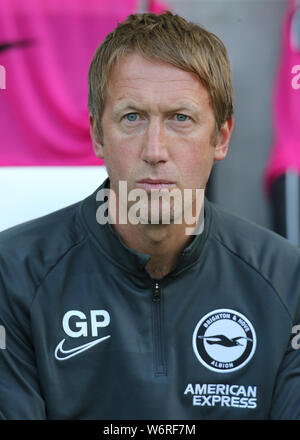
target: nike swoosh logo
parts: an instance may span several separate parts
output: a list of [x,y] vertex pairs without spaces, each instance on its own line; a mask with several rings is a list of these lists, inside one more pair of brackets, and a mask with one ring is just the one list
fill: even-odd
[[[60,341],[55,350],[54,354],[56,359],[60,361],[62,361],[70,358],[77,355],[86,350],[87,350],[97,344],[111,337],[111,335],[109,335],[98,339],[74,348],[68,350],[64,350],[62,346],[64,345],[65,339],[64,340]],[[65,355],[63,357],[59,357],[59,354]]]

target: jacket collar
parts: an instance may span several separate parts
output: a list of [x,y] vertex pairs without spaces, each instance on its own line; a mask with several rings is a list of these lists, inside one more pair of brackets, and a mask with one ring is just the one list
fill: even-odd
[[[109,255],[117,264],[138,276],[149,276],[145,269],[146,264],[150,260],[150,256],[136,251],[125,245],[121,237],[112,227],[108,222],[102,225],[97,222],[96,213],[102,203],[96,200],[96,196],[99,190],[104,188],[109,189],[109,179],[108,177],[96,191],[81,202],[80,209],[80,214],[85,224],[105,253]],[[204,212],[205,214],[204,229],[202,233],[198,235],[194,235],[192,240],[186,248],[182,252],[177,265],[175,269],[166,276],[176,276],[184,270],[196,263],[200,256],[204,245],[208,236],[211,222],[211,208],[209,202],[205,196],[204,203]]]

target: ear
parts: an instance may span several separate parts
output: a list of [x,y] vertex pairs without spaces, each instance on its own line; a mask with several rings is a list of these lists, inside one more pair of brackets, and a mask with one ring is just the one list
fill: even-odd
[[226,157],[230,140],[230,139],[234,124],[234,118],[232,117],[229,119],[223,124],[217,137],[217,142],[215,147],[214,156],[214,161],[218,161],[223,159]]
[[92,140],[93,146],[94,151],[96,156],[99,158],[104,158],[103,151],[103,143],[99,142],[99,141],[96,134],[96,123],[91,113],[90,112],[89,117],[90,135]]

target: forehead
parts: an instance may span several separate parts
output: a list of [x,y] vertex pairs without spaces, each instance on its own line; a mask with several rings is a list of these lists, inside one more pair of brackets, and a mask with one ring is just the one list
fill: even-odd
[[153,59],[149,60],[138,54],[127,54],[122,57],[119,62],[114,65],[111,70],[108,83],[108,95],[116,100],[123,99],[127,97],[135,97],[141,99],[145,99],[150,97],[158,99],[167,98],[190,99],[196,102],[200,100],[208,103],[209,97],[207,90],[196,75],[190,72],[187,72],[163,61]]

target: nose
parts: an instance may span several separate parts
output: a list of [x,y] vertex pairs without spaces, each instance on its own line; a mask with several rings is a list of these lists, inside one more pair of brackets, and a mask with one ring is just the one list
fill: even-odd
[[161,122],[158,117],[149,121],[147,129],[144,134],[142,149],[142,154],[141,156],[143,160],[151,165],[155,165],[159,163],[165,162],[168,160],[167,137],[162,121]]

